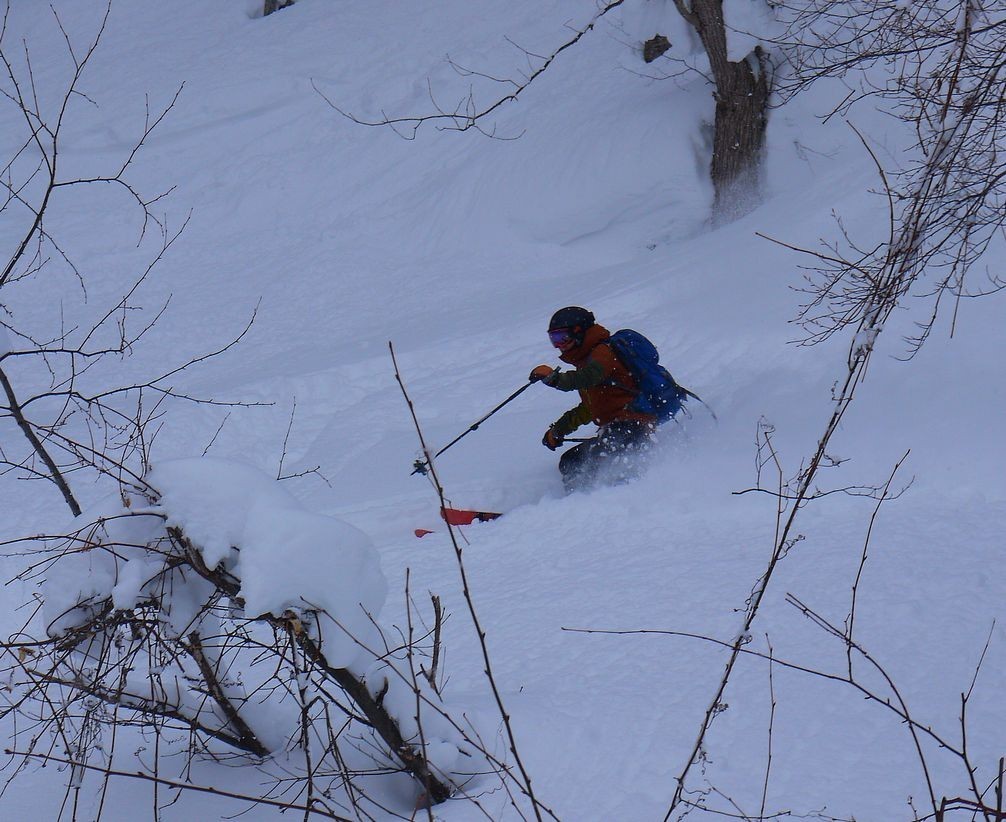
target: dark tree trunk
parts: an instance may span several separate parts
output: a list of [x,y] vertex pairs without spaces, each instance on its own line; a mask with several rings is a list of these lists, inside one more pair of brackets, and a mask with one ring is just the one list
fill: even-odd
[[728,59],[727,38],[721,0],[691,0],[690,6],[685,0],[675,0],[678,10],[699,35],[708,56],[715,86],[714,97],[716,101],[711,175],[715,192],[713,214],[715,222],[727,222],[751,210],[757,203],[760,185],[760,163],[764,146],[769,88],[766,57],[758,46],[742,61],[732,62]]
[[761,50],[757,49],[749,59],[738,63],[726,63],[722,71],[717,73],[717,84],[714,129],[714,141],[711,174],[715,189],[714,214],[717,219],[728,221],[749,211],[756,205],[760,190],[760,169],[767,119],[768,84],[763,70]]

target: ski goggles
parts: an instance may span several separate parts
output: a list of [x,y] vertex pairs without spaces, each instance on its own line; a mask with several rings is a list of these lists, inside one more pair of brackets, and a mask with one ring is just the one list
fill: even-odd
[[555,329],[548,332],[549,339],[554,347],[562,350],[570,347],[573,343],[575,338],[571,329]]

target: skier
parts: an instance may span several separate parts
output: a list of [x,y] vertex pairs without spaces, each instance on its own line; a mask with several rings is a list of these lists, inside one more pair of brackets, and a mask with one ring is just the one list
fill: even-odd
[[564,452],[559,461],[559,469],[567,492],[587,487],[599,479],[616,482],[625,480],[636,473],[641,452],[647,450],[658,422],[658,416],[631,408],[640,393],[633,375],[608,342],[612,334],[597,322],[589,310],[576,306],[559,309],[551,318],[547,335],[562,361],[575,367],[574,371],[565,371],[543,364],[532,369],[529,379],[562,391],[579,391],[581,401],[552,424],[543,436],[542,444],[553,451],[563,444],[564,438],[581,426],[592,422],[598,426],[597,435]]

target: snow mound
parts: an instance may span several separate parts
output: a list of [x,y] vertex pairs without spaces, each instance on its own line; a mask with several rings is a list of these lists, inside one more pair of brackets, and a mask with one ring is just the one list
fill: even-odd
[[259,470],[234,461],[211,458],[189,458],[160,462],[150,473],[149,480],[160,491],[160,505],[168,519],[168,526],[177,526],[197,545],[208,567],[222,565],[241,581],[241,593],[248,616],[309,610],[325,612],[339,627],[326,636],[326,654],[332,665],[347,665],[358,653],[355,639],[371,636],[373,621],[383,607],[387,592],[387,582],[380,567],[378,555],[367,534],[336,518],[307,511],[296,498]]

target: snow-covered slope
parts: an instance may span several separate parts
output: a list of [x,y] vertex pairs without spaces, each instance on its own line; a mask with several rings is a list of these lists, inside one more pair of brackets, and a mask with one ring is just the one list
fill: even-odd
[[[78,100],[68,125],[63,163],[80,174],[119,163],[142,128],[146,95],[157,110],[183,85],[176,104],[137,157],[129,179],[147,193],[175,187],[158,209],[173,227],[192,217],[143,294],[151,309],[171,294],[170,311],[122,368],[125,379],[227,342],[258,312],[241,345],[179,378],[180,391],[270,405],[236,410],[180,405],[166,419],[154,457],[218,456],[246,461],[275,475],[294,405],[285,471],[321,470],[285,483],[307,508],[347,520],[377,544],[390,591],[383,621],[403,620],[406,568],[414,591],[439,593],[451,613],[446,638],[449,700],[490,706],[476,635],[464,608],[455,561],[429,484],[410,473],[419,446],[387,352],[391,341],[429,443],[445,444],[524,382],[531,366],[554,359],[544,332],[550,313],[566,304],[586,305],[610,328],[633,327],[653,338],[674,375],[717,410],[718,426],[699,406],[681,428],[667,429],[652,471],[632,484],[565,497],[541,432],[569,405],[569,397],[535,386],[443,456],[437,467],[454,504],[507,511],[506,518],[467,529],[466,567],[520,749],[542,800],[565,820],[661,820],[726,661],[722,647],[682,636],[577,634],[562,629],[673,630],[732,641],[748,595],[774,545],[776,502],[753,492],[758,425],[771,425],[787,477],[811,454],[830,413],[831,388],[846,362],[847,340],[796,346],[801,259],[758,233],[806,246],[835,232],[835,209],[851,231],[869,231],[883,216],[871,163],[848,128],[814,118],[825,102],[810,95],[773,114],[764,206],[730,226],[709,230],[704,127],[713,103],[701,78],[654,79],[636,49],[658,27],[679,44],[687,39],[670,2],[641,2],[609,16],[488,124],[499,139],[424,126],[408,141],[389,129],[361,126],[331,108],[318,92],[362,120],[452,108],[472,90],[476,106],[508,86],[459,72],[444,60],[500,78],[528,71],[526,51],[547,54],[594,14],[594,2],[444,2],[429,10],[393,2],[306,0],[264,19],[253,2],[116,3],[83,87],[95,104]],[[952,339],[943,324],[915,360],[900,361],[915,315],[906,309],[885,331],[863,388],[832,446],[843,464],[824,475],[829,487],[880,485],[909,450],[895,485],[913,484],[878,514],[858,592],[856,636],[889,672],[919,721],[958,741],[960,703],[1006,595],[1001,563],[1006,512],[1002,295],[963,304]],[[872,820],[911,819],[927,788],[911,738],[894,716],[842,683],[742,658],[706,746],[704,779],[736,803],[732,811],[757,817],[771,749],[766,811]],[[846,617],[875,501],[835,494],[809,505],[756,624],[756,642],[791,663],[843,673],[844,649],[785,601],[789,592],[838,624]],[[71,275],[19,286],[6,304],[34,328],[101,310],[148,257],[150,236],[138,250],[139,218],[119,192],[90,190],[55,202],[51,229],[86,273],[87,301]],[[1004,750],[1006,635],[996,626],[969,708],[969,750],[986,784]],[[62,36],[45,4],[14,4],[6,38],[28,38],[43,98],[62,82],[68,66]],[[55,488],[3,478],[4,538],[58,525],[63,504]],[[0,799],[2,819],[56,818],[66,776],[48,769],[23,774]],[[150,813],[150,786],[114,780],[102,819],[133,820]],[[160,819],[211,819],[238,812],[243,804],[183,795]],[[926,740],[935,789],[951,797],[965,791],[967,774]],[[83,42],[101,20],[91,1],[55,3],[66,31]],[[201,782],[255,792],[254,777],[207,762],[197,775]],[[450,802],[436,811],[446,821],[478,818],[471,805]],[[509,818],[504,796],[481,799],[492,818]],[[883,142],[884,119],[863,112],[861,124]],[[402,785],[387,801],[408,817],[411,799]],[[0,134],[17,134],[16,111],[7,108]],[[242,819],[279,819],[276,810],[254,808]],[[26,593],[12,585],[3,599],[9,611]],[[0,223],[0,248],[20,227]],[[18,435],[11,421],[1,420],[3,442]],[[417,542],[414,527],[439,529]]]

